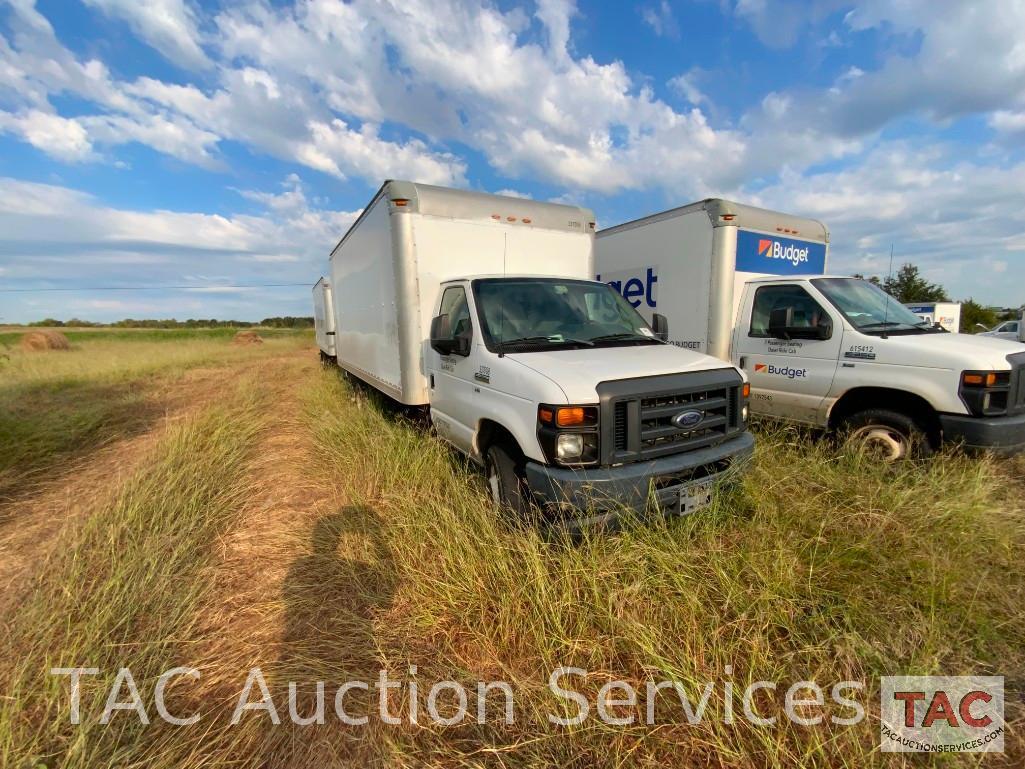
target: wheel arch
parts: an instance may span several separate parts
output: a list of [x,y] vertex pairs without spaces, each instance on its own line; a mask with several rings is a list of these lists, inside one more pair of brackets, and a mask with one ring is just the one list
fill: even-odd
[[828,418],[828,427],[832,430],[838,429],[846,419],[862,411],[873,408],[886,409],[903,413],[912,419],[923,428],[932,440],[938,441],[941,434],[941,426],[938,413],[929,401],[917,394],[896,388],[876,387],[857,387],[847,391],[831,406]]
[[498,443],[516,451],[520,458],[525,457],[525,453],[513,433],[503,425],[495,420],[488,418],[481,418],[478,423],[473,440],[473,458],[477,461],[483,463],[484,454],[489,447]]

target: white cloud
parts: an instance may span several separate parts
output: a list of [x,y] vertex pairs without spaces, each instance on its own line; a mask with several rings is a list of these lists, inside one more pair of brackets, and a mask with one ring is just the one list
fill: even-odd
[[211,64],[201,47],[196,16],[183,0],[83,0],[86,4],[99,8],[109,15],[124,19],[140,37],[174,63],[186,68],[204,68]]
[[[94,0],[177,63],[187,62],[190,41],[211,65],[196,83],[167,82],[150,77],[120,80],[102,63],[67,51],[29,0],[20,0],[0,41],[0,100],[10,108],[0,127],[67,161],[110,157],[122,143],[139,142],[180,160],[208,167],[222,162],[219,147],[225,140],[341,178],[407,176],[443,184],[475,183],[457,149],[465,146],[505,177],[543,181],[558,197],[662,189],[676,202],[710,194],[752,196],[784,210],[819,211],[834,227],[837,263],[864,271],[891,240],[925,259],[925,243],[952,271],[976,241],[1014,276],[1025,234],[1016,213],[1021,192],[1010,174],[1025,127],[1025,4],[1001,0],[949,3],[940,14],[929,0],[812,0],[736,0],[722,6],[750,25],[767,46],[785,47],[810,30],[814,41],[855,44],[871,35],[879,50],[840,71],[826,87],[779,89],[763,95],[745,115],[726,123],[701,85],[702,70],[690,69],[667,84],[689,104],[668,103],[617,59],[599,60],[575,50],[573,31],[579,14],[572,0],[539,0],[530,11],[451,0],[305,0],[294,5],[237,0],[216,11],[200,13],[198,4]],[[316,231],[325,215],[293,180],[280,190],[243,193],[268,211],[257,218],[168,215],[97,212],[97,220],[119,235],[116,249],[103,241],[100,229],[82,235],[101,261],[157,259],[186,250],[130,249],[130,239],[150,230],[172,244],[189,227],[228,261],[238,254],[264,269],[286,269],[297,248],[278,232]],[[988,148],[990,166],[976,153],[970,165],[958,165],[926,130],[913,149],[881,139],[883,128],[908,117],[946,127],[963,115],[979,115],[1003,142]],[[669,32],[673,6],[647,0],[654,31]],[[87,108],[62,117],[52,104],[73,95]],[[983,228],[954,227],[958,209],[980,218]],[[823,21],[852,6],[840,30],[822,30]],[[965,268],[960,273],[968,283],[982,280]],[[21,189],[26,207],[39,197]]]
[[673,78],[668,81],[667,85],[679,94],[690,103],[696,107],[704,103],[709,103],[709,99],[698,87],[697,82],[703,73],[700,69],[692,68],[692,69]]
[[[944,284],[958,299],[973,296],[982,300],[1008,304],[1021,303],[1021,286],[1025,284],[1025,262],[1015,251],[1025,240],[1025,210],[1012,202],[1025,199],[1025,162],[1000,168],[960,159],[956,149],[919,148],[910,142],[893,142],[872,151],[855,166],[844,170],[785,177],[778,183],[747,196],[755,204],[825,220],[831,231],[831,270],[841,273],[887,274],[890,244],[894,246],[896,266],[906,261],[917,263],[930,279]],[[1007,271],[999,283],[992,276]]]
[[114,283],[162,285],[181,285],[197,279],[200,284],[282,282],[304,282],[320,272],[327,254],[359,213],[326,210],[309,204],[298,179],[285,180],[283,205],[279,196],[250,192],[243,193],[262,207],[260,214],[224,216],[201,213],[162,211],[135,211],[105,206],[87,193],[65,187],[0,178],[0,258],[24,281],[66,281],[74,285]]
[[640,11],[643,21],[660,37],[664,37],[674,40],[679,40],[680,36],[679,25],[673,13],[672,7],[667,0],[662,0],[656,5],[643,6]]
[[17,115],[0,111],[0,130],[17,135],[38,149],[59,160],[72,163],[90,160],[94,158],[93,148],[86,130],[78,120],[65,118],[55,114],[35,109],[30,109],[25,112]]
[[771,48],[787,48],[795,43],[799,35],[807,26],[815,24],[839,8],[850,4],[850,0],[735,0],[733,11],[736,16],[750,24],[755,33],[763,44]]

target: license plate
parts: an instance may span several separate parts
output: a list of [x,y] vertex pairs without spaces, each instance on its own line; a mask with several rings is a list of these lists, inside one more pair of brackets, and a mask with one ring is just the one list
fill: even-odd
[[712,500],[712,490],[710,486],[699,485],[686,488],[680,492],[679,501],[678,514],[683,515],[687,515],[710,505]]

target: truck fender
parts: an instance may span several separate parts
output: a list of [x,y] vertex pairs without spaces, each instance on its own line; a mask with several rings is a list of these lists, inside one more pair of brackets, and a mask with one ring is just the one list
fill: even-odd
[[876,408],[888,409],[902,413],[912,418],[924,429],[931,439],[939,439],[941,428],[938,413],[931,403],[920,395],[907,391],[894,388],[876,387],[856,387],[845,392],[835,400],[829,410],[827,425],[832,430],[839,428],[848,417],[865,410]]
[[503,443],[519,452],[522,456],[527,457],[527,452],[524,447],[524,442],[502,423],[490,418],[483,418],[479,420],[474,436],[471,460],[483,465],[483,456],[488,447],[497,443]]

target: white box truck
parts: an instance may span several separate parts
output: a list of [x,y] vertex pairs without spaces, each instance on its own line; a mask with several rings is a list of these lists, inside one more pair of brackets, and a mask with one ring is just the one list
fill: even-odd
[[330,283],[327,279],[321,277],[313,287],[313,297],[315,332],[316,342],[319,349],[322,362],[333,362],[336,356],[335,345],[335,336],[334,313]]
[[387,181],[334,249],[330,259],[337,364],[346,371],[402,404],[426,407],[438,435],[483,466],[496,503],[524,514],[535,503],[573,528],[611,521],[624,509],[687,513],[707,503],[718,480],[736,472],[753,451],[753,440],[746,430],[746,384],[740,370],[717,359],[665,344],[661,315],[648,325],[616,291],[594,279],[594,216],[587,209],[398,181]]
[[960,333],[961,303],[945,302],[924,302],[922,303],[905,303],[905,305],[923,321],[933,324],[938,325],[950,333]]
[[666,315],[673,343],[732,362],[748,374],[752,390],[753,413],[851,432],[851,438],[890,460],[930,451],[944,440],[1009,454],[1025,449],[1025,353],[1008,342],[945,332],[920,318],[872,283],[856,278],[826,275],[829,233],[821,222],[717,199],[710,199],[603,230],[596,237],[597,277],[611,284],[648,319],[657,313]]

